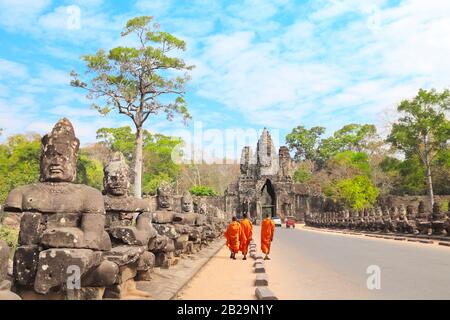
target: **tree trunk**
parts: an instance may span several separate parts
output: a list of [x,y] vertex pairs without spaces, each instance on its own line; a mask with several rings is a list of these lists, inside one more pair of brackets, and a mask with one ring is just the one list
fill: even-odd
[[430,155],[429,144],[429,138],[428,134],[423,135],[424,149],[424,153],[422,158],[425,166],[426,171],[426,175],[427,193],[429,197],[430,208],[432,209],[434,204],[434,199],[433,188],[431,172],[431,161],[429,155]]
[[430,208],[433,208],[434,202],[434,197],[432,180],[431,171],[431,167],[427,161],[426,166],[426,175],[427,189],[427,193],[429,197]]
[[136,137],[135,160],[135,167],[134,169],[135,173],[134,182],[134,193],[135,197],[140,198],[142,197],[142,179],[143,157],[143,129],[141,125],[140,127],[136,127]]

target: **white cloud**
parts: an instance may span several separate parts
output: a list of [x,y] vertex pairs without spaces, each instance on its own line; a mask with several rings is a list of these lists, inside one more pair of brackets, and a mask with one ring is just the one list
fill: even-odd
[[171,0],[154,0],[150,1],[146,0],[138,0],[135,5],[137,9],[141,11],[144,14],[157,17],[162,15],[166,13],[171,7],[173,5],[173,1]]
[[[241,112],[253,123],[290,127],[303,122],[318,124],[317,112],[333,126],[339,126],[351,121],[364,122],[376,121],[377,114],[388,108],[394,108],[401,99],[410,98],[420,87],[441,89],[450,85],[450,22],[450,2],[437,1],[430,5],[418,0],[402,1],[398,7],[386,8],[386,1],[377,1],[377,7],[360,4],[360,1],[346,1],[326,1],[327,6],[312,13],[309,19],[298,19],[275,35],[257,37],[251,27],[230,33],[210,36],[203,39],[204,51],[194,57],[200,62],[200,68],[194,72],[194,81],[199,95],[224,104],[233,112]],[[337,18],[347,13],[354,13],[351,19],[345,22]],[[371,20],[375,14],[379,25],[375,28]],[[332,24],[341,21],[338,27]],[[268,15],[274,15],[269,9]]]
[[23,0],[19,1],[15,0],[2,0],[0,3],[0,24],[10,30],[19,30],[21,31],[28,30],[34,25],[36,25],[36,19],[44,10],[48,8],[51,3],[51,0]]
[[26,66],[20,63],[0,58],[0,80],[9,79],[13,78],[14,79],[23,79],[27,77],[28,75],[28,71]]

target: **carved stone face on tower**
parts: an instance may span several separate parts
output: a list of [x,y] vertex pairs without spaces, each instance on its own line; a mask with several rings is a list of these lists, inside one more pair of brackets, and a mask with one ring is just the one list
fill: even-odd
[[190,192],[186,191],[183,195],[181,201],[181,205],[183,213],[184,212],[189,213],[193,212],[193,201]]
[[129,168],[122,153],[117,152],[110,158],[109,163],[104,169],[104,178],[103,182],[106,193],[111,195],[118,196],[125,196],[128,194],[129,182]]
[[172,208],[172,204],[173,190],[170,184],[166,182],[162,181],[157,191],[158,207],[162,209],[170,209]]
[[45,135],[42,139],[40,170],[40,182],[74,182],[76,177],[76,167],[80,142],[75,135],[74,129],[71,123],[68,119],[65,118],[58,121],[50,134]]

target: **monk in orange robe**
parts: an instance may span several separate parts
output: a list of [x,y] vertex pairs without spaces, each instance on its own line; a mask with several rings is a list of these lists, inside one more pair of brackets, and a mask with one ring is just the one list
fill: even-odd
[[240,244],[240,240],[242,236],[241,226],[240,225],[236,217],[233,217],[232,220],[224,234],[227,241],[226,245],[230,249],[231,253],[230,258],[236,260],[235,255],[235,254],[239,252]]
[[268,256],[270,252],[271,242],[273,241],[273,237],[275,228],[275,223],[271,220],[269,215],[267,214],[261,225],[261,249],[265,256],[264,260],[271,260]]
[[240,242],[240,250],[244,256],[243,260],[247,260],[246,256],[248,252],[248,248],[251,240],[252,238],[253,227],[252,223],[248,218],[247,214],[243,214],[243,218],[240,222],[242,233],[242,238]]

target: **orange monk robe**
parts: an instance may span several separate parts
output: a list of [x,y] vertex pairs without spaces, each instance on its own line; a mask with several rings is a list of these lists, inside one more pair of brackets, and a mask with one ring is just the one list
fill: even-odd
[[262,221],[261,228],[261,249],[264,254],[268,254],[270,253],[270,249],[271,243],[272,242],[275,228],[275,224],[274,223],[271,219],[267,218],[266,218]]
[[240,242],[240,250],[244,256],[247,254],[249,245],[252,238],[253,227],[251,221],[247,218],[246,218],[240,221],[243,236]]
[[239,222],[235,221],[231,222],[224,234],[226,239],[227,239],[227,247],[234,253],[238,253],[240,245],[241,229]]

